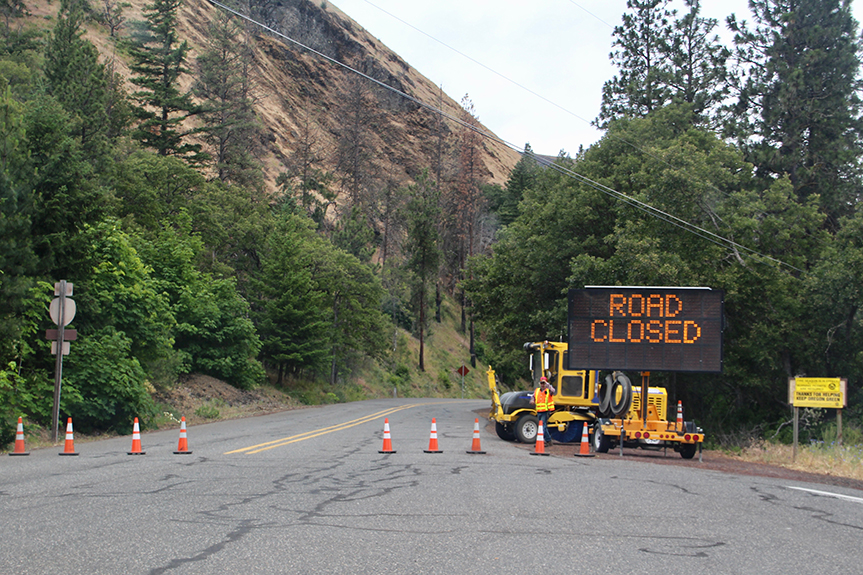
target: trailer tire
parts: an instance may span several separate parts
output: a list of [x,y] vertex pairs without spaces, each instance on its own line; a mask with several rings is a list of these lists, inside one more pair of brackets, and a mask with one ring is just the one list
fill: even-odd
[[[615,375],[613,384],[609,391],[610,402],[609,409],[614,416],[619,416],[628,412],[632,404],[633,395],[631,382],[625,374],[617,372]],[[620,399],[619,401],[616,399],[618,387],[621,388]]]
[[515,435],[518,440],[523,443],[530,444],[535,443],[538,432],[538,419],[535,415],[529,414],[525,414],[516,421],[515,428]]
[[497,434],[500,439],[507,441],[514,441],[516,437],[510,426],[503,424],[499,422],[495,422],[495,429]]
[[610,374],[605,377],[605,382],[600,384],[599,391],[599,401],[598,412],[601,417],[606,417],[610,416],[609,407],[611,400],[611,389],[613,385],[613,378]]
[[595,452],[600,453],[607,453],[611,446],[611,441],[609,437],[604,434],[600,423],[595,424],[593,440]]
[[683,444],[680,450],[680,454],[683,459],[692,459],[697,451],[697,444]]

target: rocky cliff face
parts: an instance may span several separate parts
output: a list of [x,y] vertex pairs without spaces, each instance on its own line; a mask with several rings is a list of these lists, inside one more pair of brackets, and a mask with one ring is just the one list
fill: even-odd
[[[275,189],[274,181],[292,154],[304,125],[313,129],[317,147],[326,164],[333,168],[339,135],[343,130],[345,100],[353,90],[366,90],[373,113],[365,126],[377,168],[388,181],[407,182],[423,169],[434,167],[441,136],[451,148],[455,145],[456,124],[442,119],[433,111],[367,80],[359,80],[356,74],[257,26],[248,25],[253,37],[258,102],[256,109],[267,133],[262,160],[269,188]],[[276,31],[433,107],[443,109],[448,115],[459,116],[459,104],[441,92],[439,88],[326,0],[248,0],[247,8],[238,11]],[[207,24],[221,9],[205,0],[186,0],[179,19],[180,38],[188,41],[192,48],[191,60],[205,43]],[[519,158],[516,152],[499,143],[485,139],[481,145],[480,172],[486,182],[503,183]],[[88,37],[100,48],[107,59],[118,58],[115,68],[122,73],[127,72],[104,27],[94,24],[88,31]],[[131,0],[125,14],[129,20],[142,19],[142,9],[149,0]],[[43,4],[40,9],[48,16],[59,8],[57,3]],[[455,163],[444,156],[445,169]]]

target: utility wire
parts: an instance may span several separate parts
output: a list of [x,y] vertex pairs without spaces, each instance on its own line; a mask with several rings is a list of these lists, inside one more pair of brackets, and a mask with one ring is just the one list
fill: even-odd
[[488,139],[506,146],[524,155],[528,154],[541,164],[557,171],[650,215],[713,243],[727,248],[732,247],[742,250],[803,273],[803,270],[775,258],[771,257],[679,218],[607,186],[599,183],[581,174],[529,152],[491,133],[393,87],[302,43],[215,0],[207,0],[213,5],[258,26],[279,37],[330,62],[403,97],[430,111],[438,114]]
[[586,123],[590,125],[590,121],[523,85],[466,54],[433,36],[418,28],[406,21],[375,4],[369,0],[362,0],[366,3],[416,31],[461,56],[503,79],[564,112]]

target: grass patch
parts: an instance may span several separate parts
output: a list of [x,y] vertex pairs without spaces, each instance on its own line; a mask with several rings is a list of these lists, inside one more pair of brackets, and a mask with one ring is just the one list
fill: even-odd
[[793,446],[773,442],[761,441],[742,449],[732,455],[744,461],[773,465],[795,470],[863,480],[863,445],[859,444],[849,445],[838,445],[820,442],[798,446],[796,457],[793,457]]

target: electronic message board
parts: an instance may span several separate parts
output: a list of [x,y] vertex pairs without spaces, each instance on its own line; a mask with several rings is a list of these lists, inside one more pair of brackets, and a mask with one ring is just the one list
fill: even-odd
[[588,287],[583,290],[569,290],[568,337],[568,369],[605,369],[639,371],[722,372],[722,337],[723,291],[706,288],[632,287]]

